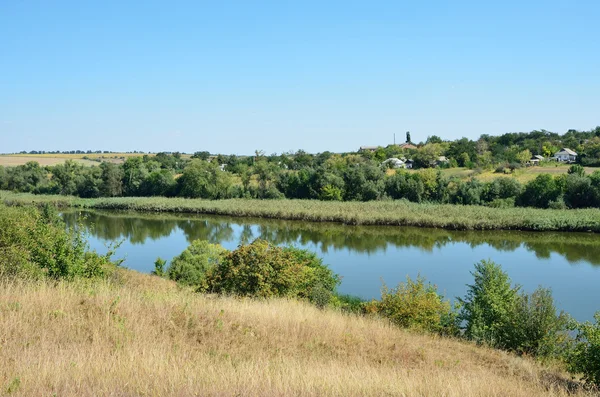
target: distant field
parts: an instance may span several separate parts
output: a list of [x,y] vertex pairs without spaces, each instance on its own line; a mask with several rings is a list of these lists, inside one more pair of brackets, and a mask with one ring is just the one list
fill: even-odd
[[[17,156],[9,155],[0,155],[0,166],[14,166],[23,165],[31,161],[39,162],[38,163],[43,166],[54,165],[62,163],[69,159],[68,157],[57,157],[26,155],[28,156],[22,155]],[[77,158],[70,158],[79,163],[86,165],[98,165],[99,163],[94,161]]]
[[[526,183],[533,179],[538,175],[543,174],[559,175],[568,173],[569,166],[564,164],[555,164],[557,165],[545,166],[537,166],[520,169],[511,174],[507,174],[497,173],[493,171],[484,171],[480,174],[475,171],[467,168],[453,168],[441,170],[444,175],[448,177],[457,177],[463,179],[467,179],[473,177],[483,181],[488,181],[500,177],[512,177],[518,180],[522,183]],[[585,167],[586,174],[590,174],[596,170],[600,170],[600,168],[589,167]],[[419,172],[417,170],[408,172]]]
[[131,157],[143,156],[143,153],[94,153],[90,154],[83,153],[79,154],[0,154],[0,166],[16,166],[26,164],[27,162],[34,161],[43,166],[60,164],[64,162],[65,160],[70,159],[85,165],[97,165],[101,162],[109,162],[118,164],[123,163],[126,158]]

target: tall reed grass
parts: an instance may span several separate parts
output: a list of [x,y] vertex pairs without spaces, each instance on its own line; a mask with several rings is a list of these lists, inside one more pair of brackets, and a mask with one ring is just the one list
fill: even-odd
[[382,225],[432,227],[457,230],[491,230],[495,229],[541,231],[581,231],[600,232],[600,209],[563,210],[524,208],[492,208],[480,206],[471,206],[412,203],[404,200],[363,202],[331,202],[312,200],[266,200],[244,199],[212,200],[155,197],[141,198],[134,197],[87,199],[63,196],[14,193],[1,191],[0,200],[10,205],[21,205],[49,203],[62,207],[160,212],[196,213],[323,222],[336,222],[353,225]]

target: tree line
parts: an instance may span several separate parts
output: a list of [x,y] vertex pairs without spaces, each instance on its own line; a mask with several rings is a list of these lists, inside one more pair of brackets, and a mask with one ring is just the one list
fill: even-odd
[[[525,206],[543,208],[571,208],[600,207],[600,170],[586,176],[582,164],[592,164],[596,147],[600,156],[600,127],[588,132],[569,131],[563,136],[545,131],[502,135],[495,137],[483,135],[477,142],[464,138],[448,143],[434,136],[415,150],[393,145],[373,151],[337,154],[329,152],[311,154],[301,150],[291,153],[267,155],[257,150],[252,156],[222,155],[215,156],[206,151],[194,153],[190,158],[177,153],[161,153],[127,158],[122,164],[104,162],[97,166],[84,166],[72,160],[53,166],[40,166],[36,161],[14,167],[0,167],[0,189],[41,194],[75,195],[84,198],[134,196],[157,196],[213,199],[240,198],[274,199],[279,198],[345,201],[360,201],[403,199],[415,202],[445,203],[499,207]],[[567,143],[580,152],[580,164],[571,165],[568,174],[556,176],[541,174],[525,185],[509,175],[529,160],[533,151],[546,154]],[[413,159],[417,170],[389,172],[381,160],[395,156]],[[456,165],[473,168],[473,177],[467,180],[446,175],[439,169]],[[489,181],[478,180],[477,175],[485,169],[495,170],[499,177]],[[449,156],[449,162],[437,162],[439,155]]]

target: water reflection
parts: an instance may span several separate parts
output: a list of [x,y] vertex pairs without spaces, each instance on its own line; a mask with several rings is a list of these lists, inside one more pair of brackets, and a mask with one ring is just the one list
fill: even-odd
[[169,214],[148,214],[107,211],[87,211],[83,212],[66,212],[62,214],[67,224],[72,225],[80,221],[94,237],[110,241],[124,239],[133,244],[143,244],[149,240],[156,240],[167,237],[181,229],[188,242],[199,239],[222,244],[226,242],[237,244],[249,242],[259,237],[281,245],[294,244],[305,246],[311,244],[324,254],[331,251],[346,250],[354,253],[373,254],[386,251],[390,246],[398,248],[414,247],[427,252],[457,243],[468,244],[472,249],[485,244],[499,251],[510,252],[522,248],[534,253],[538,259],[548,259],[553,254],[561,255],[570,263],[584,262],[600,266],[600,240],[596,234],[576,233],[543,233],[508,231],[455,231],[408,227],[351,226],[336,224],[226,217],[220,216]]

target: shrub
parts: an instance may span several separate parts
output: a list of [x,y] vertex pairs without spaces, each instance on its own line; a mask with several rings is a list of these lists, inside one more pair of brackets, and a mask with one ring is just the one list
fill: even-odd
[[503,272],[500,266],[491,261],[483,260],[475,265],[475,271],[471,273],[474,277],[474,285],[468,285],[467,296],[463,299],[458,299],[462,306],[459,319],[464,322],[464,334],[466,338],[495,347],[504,348],[510,347],[511,333],[511,320],[517,297],[517,291],[511,287],[510,280],[507,274]]
[[450,303],[439,295],[435,286],[425,282],[425,278],[419,277],[414,281],[408,276],[406,282],[400,282],[396,288],[389,289],[385,284],[382,288],[382,296],[380,301],[372,301],[367,306],[367,312],[376,313],[388,319],[393,323],[401,327],[444,333],[453,333],[454,317]]
[[569,370],[576,373],[581,373],[586,381],[600,388],[600,312],[596,312],[594,316],[595,323],[587,322],[574,326],[577,333],[576,340],[577,342],[574,350],[568,359]]
[[469,339],[498,348],[541,357],[558,357],[571,341],[566,329],[570,319],[563,313],[557,313],[550,289],[538,288],[530,295],[521,292],[519,286],[511,287],[510,279],[500,266],[491,261],[481,261],[475,265],[474,277],[476,282],[468,287],[468,291],[465,299],[458,299],[463,306],[458,320],[463,321],[464,335]]
[[542,357],[557,357],[563,352],[570,339],[567,330],[570,320],[568,316],[561,311],[558,315],[551,292],[548,288],[539,287],[530,295],[521,292],[516,302],[513,326],[514,333],[512,349],[519,353]]
[[46,205],[39,211],[33,208],[10,208],[0,205],[0,273],[4,276],[50,277],[56,279],[71,279],[77,277],[97,277],[106,275],[113,269],[115,264],[110,261],[111,251],[105,255],[99,255],[95,252],[89,250],[86,238],[81,229],[77,228],[67,229],[52,206]]
[[568,170],[568,174],[572,174],[576,175],[580,177],[584,177],[585,175],[585,171],[584,167],[578,164],[577,164],[570,166]]
[[205,291],[208,287],[206,281],[207,273],[219,264],[226,250],[222,246],[215,244],[211,244],[207,241],[203,240],[194,240],[190,246],[179,255],[173,259],[167,271],[168,278],[184,285],[194,286]]
[[540,174],[533,180],[527,184],[517,200],[518,204],[522,206],[529,206],[541,208],[548,208],[550,203],[557,200],[562,195],[563,189],[562,182],[554,178],[548,174]]
[[241,245],[235,250],[227,253],[214,269],[208,274],[207,281],[209,288],[213,292],[264,298],[273,297],[285,297],[306,299],[322,306],[326,305],[334,292],[340,280],[315,254],[308,251],[295,248],[283,248],[275,246],[264,240],[256,240],[250,244]]

